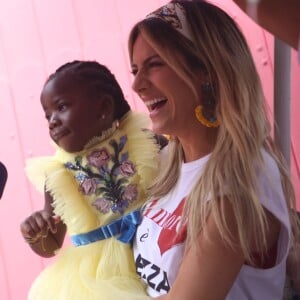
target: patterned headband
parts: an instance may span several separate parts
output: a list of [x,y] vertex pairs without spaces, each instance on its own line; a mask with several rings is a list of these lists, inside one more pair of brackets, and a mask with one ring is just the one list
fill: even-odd
[[146,16],[146,19],[151,18],[159,18],[166,22],[183,35],[190,40],[193,41],[192,35],[186,17],[186,13],[184,9],[180,4],[176,3],[168,3],[151,13]]

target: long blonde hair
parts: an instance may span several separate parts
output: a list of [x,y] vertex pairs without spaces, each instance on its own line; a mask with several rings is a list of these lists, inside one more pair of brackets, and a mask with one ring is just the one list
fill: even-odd
[[[195,185],[185,204],[185,213],[188,220],[188,242],[192,242],[202,229],[205,233],[205,223],[209,214],[213,215],[219,230],[222,236],[229,246],[234,247],[236,242],[231,235],[223,209],[225,201],[230,201],[237,221],[239,243],[247,260],[251,262],[251,248],[253,241],[258,252],[265,253],[267,249],[267,222],[265,212],[260,202],[257,178],[257,165],[263,165],[262,148],[275,159],[279,167],[283,189],[289,210],[295,209],[295,194],[285,164],[271,137],[270,125],[268,120],[261,83],[250,52],[244,37],[232,18],[219,8],[204,1],[171,1],[179,4],[184,8],[193,38],[193,43],[167,23],[157,18],[147,18],[135,25],[131,32],[129,39],[129,54],[132,61],[133,45],[139,33],[170,67],[196,92],[197,88],[193,85],[194,79],[200,69],[208,75],[213,83],[214,91],[217,101],[216,116],[220,123],[217,141],[202,176]],[[169,143],[169,157],[163,169],[151,189],[151,195],[158,197],[166,195],[177,182],[183,157],[181,146],[176,138]],[[208,194],[211,201],[207,202]],[[295,224],[294,216],[291,223]],[[248,237],[253,237],[254,241]]]

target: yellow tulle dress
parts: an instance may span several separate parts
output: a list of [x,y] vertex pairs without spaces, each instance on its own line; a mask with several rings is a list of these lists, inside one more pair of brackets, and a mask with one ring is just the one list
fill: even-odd
[[28,299],[33,300],[144,300],[149,298],[146,294],[144,286],[136,273],[131,244],[136,226],[139,221],[139,209],[146,200],[146,189],[156,175],[157,170],[159,146],[154,142],[151,132],[140,129],[148,126],[146,118],[142,115],[130,112],[104,137],[93,139],[82,152],[74,153],[68,153],[57,147],[55,156],[33,158],[27,161],[26,172],[29,178],[42,193],[45,188],[52,193],[54,211],[67,226],[67,231],[73,244],[58,251],[55,261],[43,270],[35,280],[29,292]]

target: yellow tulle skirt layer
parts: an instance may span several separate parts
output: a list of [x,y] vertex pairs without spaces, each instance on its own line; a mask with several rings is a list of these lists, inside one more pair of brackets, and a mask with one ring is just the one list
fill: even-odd
[[145,287],[136,273],[132,251],[130,245],[119,242],[114,237],[106,240],[92,243],[84,246],[75,247],[73,246],[64,249],[58,254],[54,263],[46,268],[35,280],[30,290],[28,299],[31,300],[131,300],[147,300],[151,298],[146,295]]

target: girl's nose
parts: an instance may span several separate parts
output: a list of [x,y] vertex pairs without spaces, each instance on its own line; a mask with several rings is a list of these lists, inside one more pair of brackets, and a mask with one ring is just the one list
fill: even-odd
[[59,121],[55,114],[52,114],[50,118],[49,119],[49,128],[52,129],[56,127],[59,123]]

